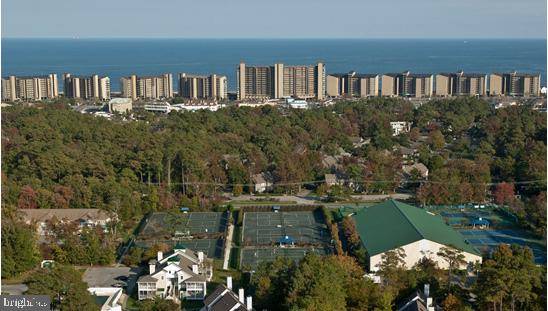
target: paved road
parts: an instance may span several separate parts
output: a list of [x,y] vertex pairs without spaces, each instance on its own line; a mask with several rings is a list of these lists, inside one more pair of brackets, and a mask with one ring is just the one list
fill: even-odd
[[[270,197],[283,202],[295,202],[301,205],[316,205],[320,198],[309,193],[304,193],[297,195],[292,195],[272,196]],[[384,200],[390,198],[394,199],[403,200],[410,198],[411,196],[410,194],[398,193],[393,194],[377,195],[351,195],[352,199],[360,201],[377,201]],[[247,194],[241,195],[237,197],[227,194],[231,201],[250,201],[253,199],[257,200],[262,198],[267,199],[263,196],[258,196]]]

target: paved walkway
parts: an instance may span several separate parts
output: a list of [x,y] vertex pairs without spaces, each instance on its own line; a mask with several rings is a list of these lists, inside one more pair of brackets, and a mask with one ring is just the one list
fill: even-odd
[[232,241],[234,226],[231,222],[228,227],[227,238],[225,242],[225,248],[223,266],[223,270],[228,270],[228,267],[230,258],[230,254],[232,246]]

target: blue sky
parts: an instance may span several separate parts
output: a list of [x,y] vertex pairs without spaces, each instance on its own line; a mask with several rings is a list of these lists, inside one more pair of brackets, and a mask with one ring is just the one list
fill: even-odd
[[546,0],[340,0],[123,0],[2,0],[2,37],[177,37],[200,38],[427,38],[546,38]]

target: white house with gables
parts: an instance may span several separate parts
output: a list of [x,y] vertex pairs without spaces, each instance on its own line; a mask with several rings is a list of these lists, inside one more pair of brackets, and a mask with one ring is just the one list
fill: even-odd
[[149,261],[149,274],[141,277],[137,280],[138,290],[138,299],[141,300],[153,298],[157,296],[166,299],[171,299],[178,303],[183,299],[194,300],[203,300],[207,294],[206,289],[207,282],[211,280],[213,273],[211,260],[206,258],[203,252],[196,252],[177,245],[174,249],[172,253],[164,257],[163,252],[158,252],[157,259]]

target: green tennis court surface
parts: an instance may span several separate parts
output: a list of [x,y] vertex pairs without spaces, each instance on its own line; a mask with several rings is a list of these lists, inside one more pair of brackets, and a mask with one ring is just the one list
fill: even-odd
[[277,244],[280,239],[287,236],[291,238],[295,244],[300,246],[323,245],[330,241],[330,236],[321,214],[319,211],[297,211],[293,212],[248,212],[244,214],[243,227],[243,246],[265,246]]
[[513,230],[507,229],[505,230],[458,230],[468,242],[481,252],[485,254],[488,254],[494,250],[500,244],[515,244],[529,247],[533,252],[536,263],[546,265],[546,243],[534,237],[521,230]]
[[227,226],[228,214],[226,213],[209,212],[175,213],[158,212],[153,214],[148,218],[144,227],[140,235],[147,237],[156,238],[161,235],[188,236],[198,234],[208,234],[221,233],[225,231]]

